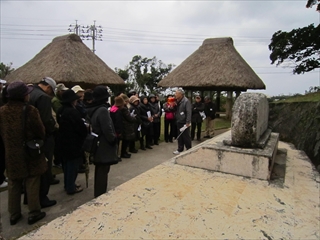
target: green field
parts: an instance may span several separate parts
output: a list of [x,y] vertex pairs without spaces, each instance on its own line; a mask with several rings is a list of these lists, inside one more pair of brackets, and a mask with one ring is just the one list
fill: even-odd
[[320,92],[314,92],[316,93],[311,93],[304,95],[293,96],[288,98],[284,100],[281,100],[273,102],[274,103],[283,103],[300,102],[316,102],[320,101]]

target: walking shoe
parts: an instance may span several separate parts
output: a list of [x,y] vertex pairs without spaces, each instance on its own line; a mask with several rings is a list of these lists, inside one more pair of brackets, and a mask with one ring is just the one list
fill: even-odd
[[149,149],[154,149],[152,147],[148,145],[148,146],[145,147]]
[[50,200],[48,199],[42,202],[40,202],[41,208],[45,208],[50,207],[56,204],[57,203],[56,200]]
[[0,188],[4,188],[8,186],[8,182],[4,181],[3,182],[0,186]]
[[209,137],[211,136],[207,135],[202,138],[211,138]]
[[21,213],[19,214],[18,215],[14,217],[10,217],[10,225],[14,225],[20,220],[22,216]]
[[34,216],[30,217],[28,217],[28,224],[31,225],[42,219],[46,216],[46,213],[44,212],[40,212],[40,213]]
[[55,185],[60,183],[60,180],[56,179],[52,179],[52,182],[51,180],[50,185]]
[[139,151],[136,149],[129,149],[129,152],[133,153],[137,153]]
[[181,153],[177,150],[172,153],[178,155]]
[[123,153],[125,154],[121,154],[121,158],[130,158],[131,156],[131,154]]

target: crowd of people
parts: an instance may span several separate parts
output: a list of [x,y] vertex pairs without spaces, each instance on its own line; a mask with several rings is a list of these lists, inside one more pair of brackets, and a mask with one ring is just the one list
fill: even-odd
[[[59,182],[52,173],[52,165],[62,166],[64,177],[64,188],[67,194],[73,194],[80,193],[83,189],[76,181],[78,173],[82,171],[88,160],[88,156],[82,148],[86,136],[92,132],[97,134],[99,141],[95,152],[90,160],[95,165],[94,182],[94,198],[107,192],[108,176],[111,165],[121,162],[123,158],[130,158],[132,154],[150,149],[159,144],[161,132],[161,122],[164,118],[164,141],[171,144],[174,140],[178,140],[178,147],[174,154],[179,154],[185,149],[190,149],[197,129],[197,141],[201,138],[202,121],[206,121],[206,139],[214,136],[215,106],[209,97],[205,97],[204,104],[200,95],[195,95],[195,103],[191,103],[182,89],[177,89],[174,94],[168,94],[165,101],[161,103],[158,94],[140,95],[135,90],[116,94],[110,104],[110,92],[106,86],[97,86],[93,89],[84,89],[77,85],[69,89],[62,83],[56,84],[55,80],[49,77],[45,77],[36,84],[28,85],[21,81],[15,81],[4,87],[5,81],[0,82],[1,89],[0,126],[0,187],[8,187],[8,208],[10,215],[10,224],[15,225],[22,217],[20,204],[21,194],[24,193],[24,202],[29,207],[28,223],[33,224],[46,216],[40,209],[55,205],[56,201],[48,198],[50,186]],[[26,156],[24,143],[35,138],[42,139],[44,143],[37,157]],[[27,112],[25,122],[22,116],[23,111]]]

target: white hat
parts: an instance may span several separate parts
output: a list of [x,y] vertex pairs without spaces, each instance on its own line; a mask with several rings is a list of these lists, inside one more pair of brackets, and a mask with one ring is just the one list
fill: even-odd
[[41,80],[44,82],[45,82],[50,85],[53,91],[56,89],[56,84],[55,80],[49,77],[45,77]]
[[76,86],[72,87],[72,90],[76,93],[80,92],[84,92],[85,90],[80,87],[79,85],[74,85]]
[[56,89],[56,91],[65,91],[69,89],[70,88],[64,87],[66,86],[62,83],[58,83],[60,84],[57,84]]
[[6,80],[0,79],[0,84],[6,84]]

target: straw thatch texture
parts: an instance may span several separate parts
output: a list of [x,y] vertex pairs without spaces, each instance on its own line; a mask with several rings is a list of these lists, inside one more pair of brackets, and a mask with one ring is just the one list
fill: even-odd
[[70,87],[79,84],[83,88],[89,88],[99,84],[110,85],[117,85],[124,84],[124,81],[109,67],[84,44],[80,38],[75,33],[54,38],[53,41],[44,48],[32,59],[24,65],[14,71],[5,78],[8,82],[20,79],[28,83],[37,83],[45,76],[53,78],[57,82],[61,82]]
[[263,82],[235,49],[234,47],[232,38],[215,38],[211,39],[207,39],[203,42],[202,46],[185,60],[165,78],[160,81],[158,85],[162,87],[183,87],[187,89],[219,90],[235,90],[258,89],[265,89],[265,85]]

